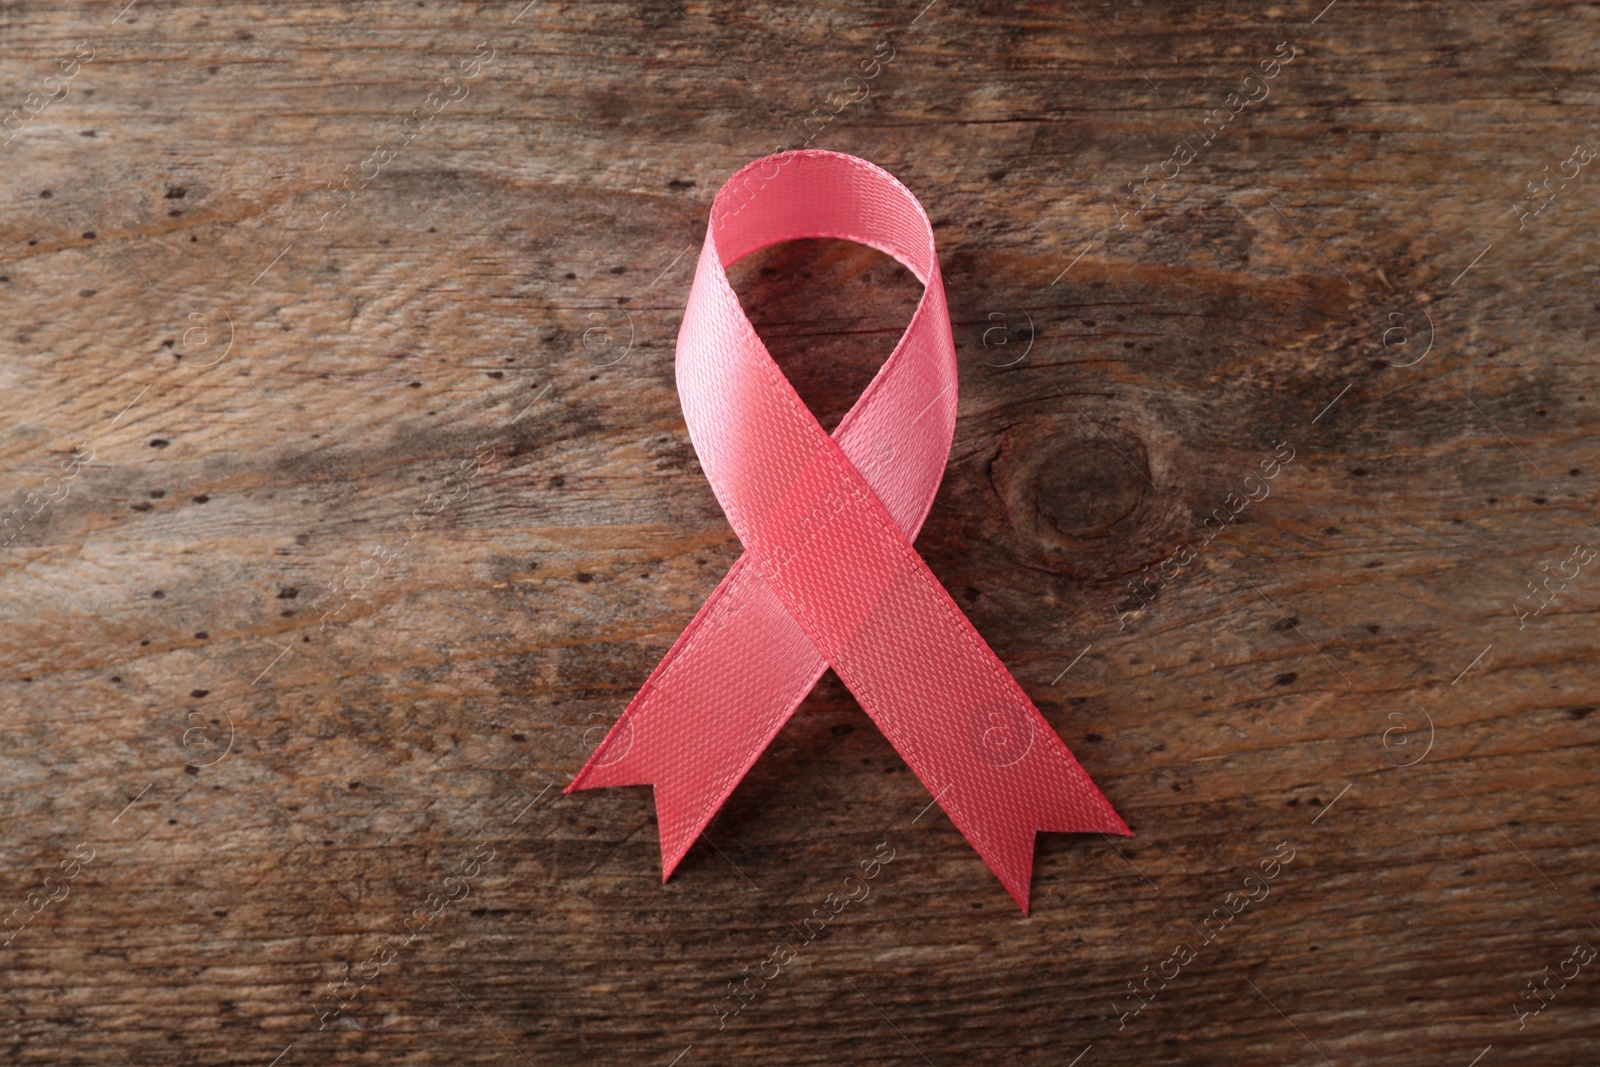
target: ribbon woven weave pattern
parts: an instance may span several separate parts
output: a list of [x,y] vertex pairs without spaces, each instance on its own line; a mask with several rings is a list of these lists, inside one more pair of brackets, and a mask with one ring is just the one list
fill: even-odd
[[[567,789],[654,784],[664,880],[827,668],[832,669],[1026,913],[1036,831],[1130,833],[1124,823],[912,547],[945,471],[957,409],[957,362],[931,225],[916,198],[887,171],[853,156],[805,149],[759,159],[734,175],[716,197],[677,343],[676,374],[683,413],[704,472],[744,551]],[[867,245],[897,259],[925,285],[921,301],[896,348],[831,436],[823,430],[772,359],[742,309],[725,273],[727,266],[763,246],[803,238],[838,238]]]

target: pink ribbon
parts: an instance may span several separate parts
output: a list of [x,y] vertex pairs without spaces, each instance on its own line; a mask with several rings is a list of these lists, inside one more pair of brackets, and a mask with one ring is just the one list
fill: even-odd
[[[684,416],[706,477],[745,550],[567,789],[654,784],[664,881],[783,724],[830,666],[1027,914],[1036,831],[1131,833],[912,547],[934,498],[952,442],[957,403],[956,355],[930,223],[916,198],[885,170],[853,156],[809,149],[768,156],[738,171],[717,194],[678,340],[676,374]],[[754,250],[800,238],[838,238],[865,244],[897,259],[925,285],[924,295],[896,348],[830,438],[774,363],[740,306],[724,268]]]

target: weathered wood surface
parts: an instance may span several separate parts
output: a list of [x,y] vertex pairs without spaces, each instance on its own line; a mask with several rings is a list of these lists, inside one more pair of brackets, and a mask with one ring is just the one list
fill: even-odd
[[[1597,545],[1595,168],[1562,163],[1599,139],[1595,8],[1570,3],[979,4],[833,6],[696,4],[119,4],[8,3],[0,13],[0,105],[17,109],[0,153],[4,547],[0,683],[2,1057],[7,1063],[1270,1064],[1594,1064],[1600,1045],[1600,973],[1574,947],[1600,944],[1594,787],[1600,579],[1574,547]],[[874,158],[911,185],[934,219],[964,373],[955,449],[919,549],[1138,834],[1132,841],[1043,835],[1026,920],[831,674],[777,740],[670,883],[662,886],[648,789],[561,795],[560,788],[740,551],[695,463],[672,384],[672,345],[711,195],[736,166],[786,141],[885,40],[894,56],[811,143]],[[755,255],[735,272],[753,319],[809,402],[835,420],[869,378],[916,303],[916,283],[887,259],[850,245],[803,243]],[[883,842],[895,856],[851,905],[719,1029],[730,980],[765,961]],[[1185,567],[1167,560],[1274,455],[1294,457]],[[1201,925],[1267,861],[1294,854],[1208,945]],[[407,143],[398,124],[467,63],[489,56]],[[465,871],[471,888],[398,949],[403,922]],[[1146,206],[1128,196],[1187,139],[1194,154]],[[1145,567],[1177,575],[1119,622]],[[1268,82],[1243,81],[1286,41],[1296,53]],[[1136,1015],[1129,982],[1177,972]],[[340,202],[327,187],[356,171],[372,177]],[[1525,183],[1579,168],[1533,201]],[[1205,146],[1207,115],[1241,108]]]

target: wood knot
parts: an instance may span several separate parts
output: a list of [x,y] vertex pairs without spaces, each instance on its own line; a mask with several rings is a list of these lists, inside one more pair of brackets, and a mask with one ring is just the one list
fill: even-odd
[[1116,424],[1090,422],[1076,413],[1046,415],[1015,425],[1005,435],[992,468],[994,484],[1024,550],[1049,569],[1075,578],[1102,578],[1121,569],[1131,548],[1145,542],[1164,523],[1159,513],[1164,511],[1144,440]]

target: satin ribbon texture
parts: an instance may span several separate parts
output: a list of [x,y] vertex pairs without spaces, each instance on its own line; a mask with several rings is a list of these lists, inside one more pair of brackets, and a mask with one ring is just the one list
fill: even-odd
[[[708,482],[745,550],[567,789],[654,784],[664,880],[829,666],[1027,914],[1036,832],[1131,832],[912,547],[944,474],[957,414],[957,359],[930,222],[914,195],[886,171],[860,158],[804,149],[761,158],[737,172],[717,194],[678,339],[675,374],[686,424]],[[830,437],[779,370],[747,318],[724,270],[760,247],[802,238],[841,238],[873,247],[903,263],[925,286],[919,305],[895,349]]]

